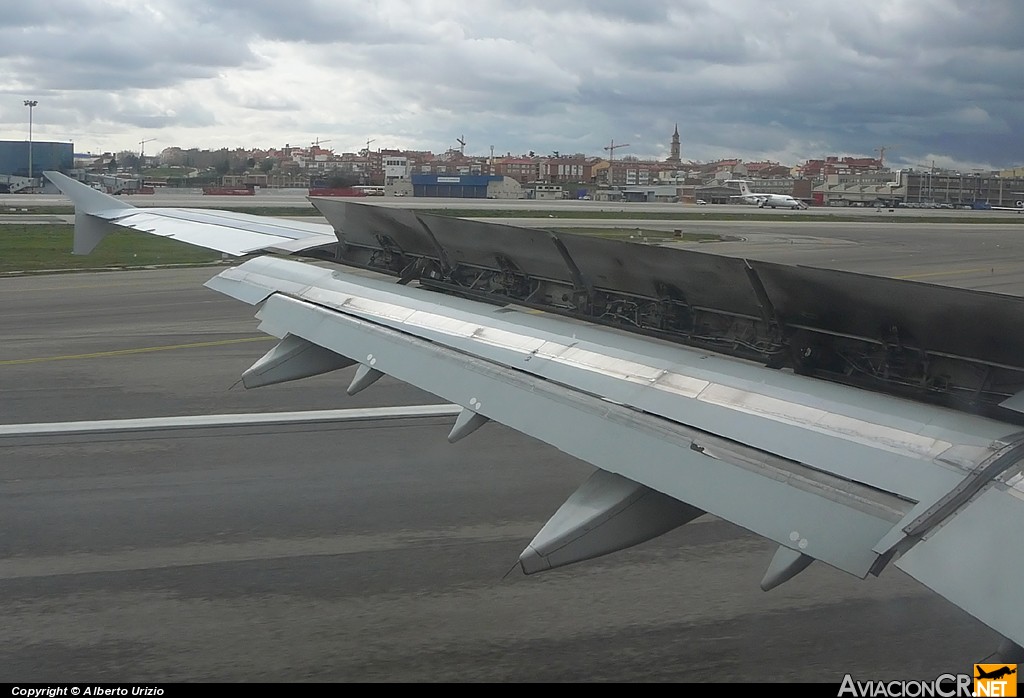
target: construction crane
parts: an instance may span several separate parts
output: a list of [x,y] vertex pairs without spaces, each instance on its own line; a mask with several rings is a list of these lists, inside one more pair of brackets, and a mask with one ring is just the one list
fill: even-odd
[[318,138],[310,144],[314,147],[319,147],[321,143],[328,143],[332,141],[330,139],[322,140]]
[[147,139],[140,140],[140,152],[139,161],[138,165],[140,174],[141,174],[144,163],[144,146],[147,142],[151,142],[157,140],[154,138]]
[[610,153],[609,159],[608,178],[608,185],[612,187],[614,179],[613,165],[615,150],[628,147],[631,144],[615,144],[614,139],[612,139],[609,146],[605,146],[604,149]]
[[879,161],[880,165],[884,167],[884,159],[886,151],[900,147],[898,145],[886,146],[884,145],[874,149],[874,151],[879,153]]
[[466,142],[464,138],[464,134],[456,139],[460,146],[460,155],[464,155],[464,153]]
[[631,144],[615,144],[613,139],[608,147],[606,145],[603,149],[610,152],[610,160],[614,160],[614,154],[617,149],[629,147]]
[[367,139],[366,144],[365,151],[365,155],[369,156],[370,150],[370,144],[376,140],[374,139]]

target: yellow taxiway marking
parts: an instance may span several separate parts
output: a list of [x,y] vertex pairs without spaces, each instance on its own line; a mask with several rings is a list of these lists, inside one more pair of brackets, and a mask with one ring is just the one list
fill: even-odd
[[893,278],[905,280],[938,276],[949,276],[976,273],[988,271],[992,268],[986,267],[984,268],[978,268],[959,270],[953,270],[934,272],[925,272],[894,276]]
[[0,360],[0,365],[16,365],[55,361],[101,358],[182,349],[205,347],[211,347],[272,340],[275,337],[265,336],[182,344],[107,351],[73,355],[68,355],[22,359]]

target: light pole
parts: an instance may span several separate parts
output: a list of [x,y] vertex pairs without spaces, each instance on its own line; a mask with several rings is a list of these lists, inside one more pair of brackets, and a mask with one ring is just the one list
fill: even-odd
[[33,179],[32,145],[32,109],[38,105],[38,100],[24,100],[23,104],[29,108],[29,136],[28,159],[28,170],[29,180]]

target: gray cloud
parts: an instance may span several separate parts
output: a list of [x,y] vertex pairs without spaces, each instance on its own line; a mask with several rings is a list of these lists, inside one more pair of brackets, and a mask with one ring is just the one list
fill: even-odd
[[227,146],[253,136],[271,139],[262,146],[323,136],[348,149],[375,137],[376,145],[444,150],[465,132],[472,152],[578,151],[598,154],[612,137],[640,156],[665,156],[672,124],[680,123],[685,157],[807,158],[831,154],[871,155],[878,146],[890,146],[890,158],[912,164],[929,157],[1002,166],[1024,164],[1021,66],[1024,62],[1024,6],[1018,3],[896,0],[868,4],[798,0],[785,3],[708,0],[623,2],[604,0],[438,3],[425,0],[355,2],[242,0],[160,3],[140,1],[132,4],[96,2],[23,3],[7,11],[0,33],[0,129],[20,138],[23,96],[40,96],[39,124],[87,142],[92,132],[106,149],[119,128],[141,129],[167,145]]

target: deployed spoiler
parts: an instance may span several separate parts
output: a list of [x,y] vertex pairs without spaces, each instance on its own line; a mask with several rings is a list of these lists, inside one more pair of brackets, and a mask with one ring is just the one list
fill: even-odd
[[337,262],[376,270],[441,291],[494,302],[512,302],[618,327],[823,378],[1024,423],[1024,397],[1011,399],[1024,389],[1024,298],[833,270],[786,265],[561,232],[551,232],[326,199],[312,201],[334,227],[341,242],[333,258]]
[[126,227],[187,242],[234,255],[271,252],[310,257],[381,272],[438,291],[496,303],[515,303],[612,326],[843,383],[1024,423],[1024,302],[1022,298],[846,272],[772,263],[565,233],[516,227],[325,198],[310,199],[331,225],[304,223],[214,210],[171,208],[136,208],[56,172],[45,173],[76,204],[75,254],[87,254],[110,229]]

